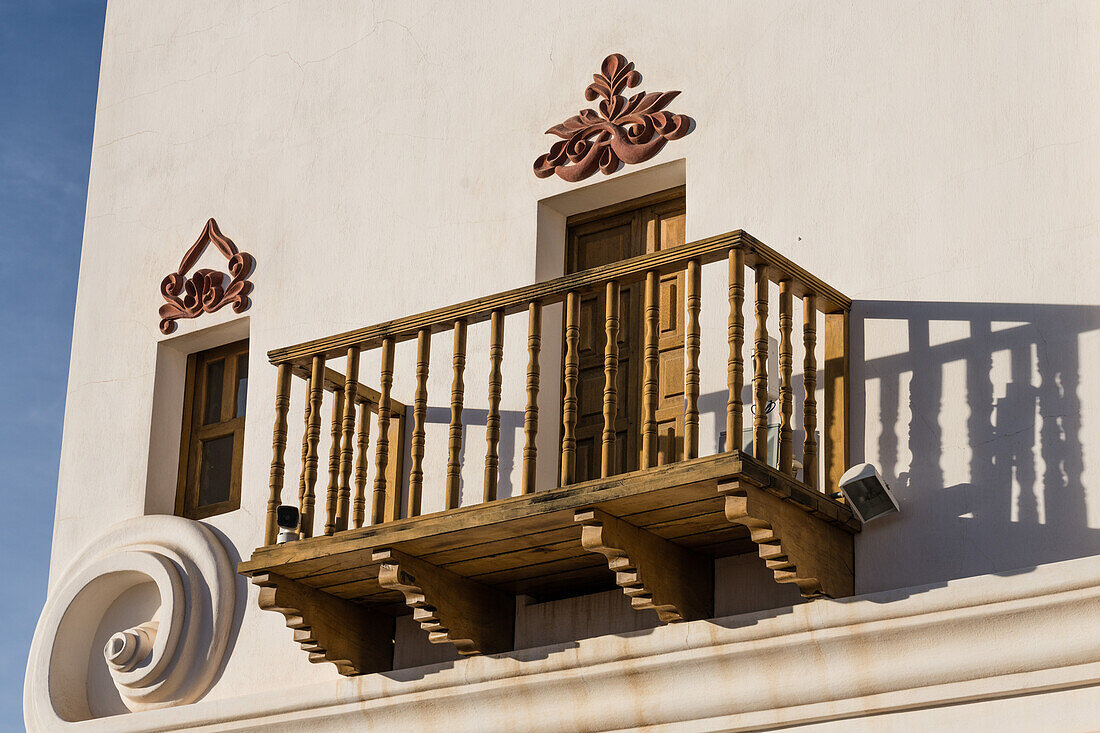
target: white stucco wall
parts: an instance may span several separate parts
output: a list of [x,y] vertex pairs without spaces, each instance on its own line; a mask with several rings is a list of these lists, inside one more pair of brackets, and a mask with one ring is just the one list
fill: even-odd
[[[240,559],[262,541],[275,373],[262,356],[270,349],[511,288],[554,274],[543,261],[565,213],[593,208],[628,191],[685,182],[689,241],[741,227],[853,298],[853,459],[878,463],[902,504],[901,515],[867,527],[856,541],[857,593],[869,593],[992,573],[1027,572],[1040,565],[1100,554],[1100,378],[1100,266],[1100,7],[1093,3],[631,3],[627,5],[313,2],[253,3],[112,1],[108,7],[54,532],[51,591],[77,553],[116,520],[171,510],[179,426],[173,405],[185,353],[248,333],[251,359],[242,509],[207,521]],[[698,128],[642,166],[578,184],[535,179],[530,164],[553,140],[541,132],[585,106],[582,89],[612,51],[636,61],[646,90],[682,89],[671,109],[693,116]],[[210,218],[257,261],[251,310],[206,315],[165,338],[157,331],[158,286]],[[208,697],[215,700],[336,677],[331,666],[310,666],[276,614],[260,612],[251,589],[227,664]],[[703,314],[722,336],[704,341],[704,396],[725,382],[724,287],[708,270]],[[508,319],[504,410],[522,410],[523,320]],[[484,392],[487,333],[471,328],[467,387],[473,409]],[[433,339],[431,408],[448,405],[450,339]],[[399,347],[395,395],[411,402],[413,346]],[[443,424],[430,431],[427,471],[440,469]],[[302,396],[296,385],[288,468],[292,472]],[[468,429],[469,456],[484,450],[483,428]],[[376,376],[378,359],[368,355],[360,373]],[[704,453],[716,437],[704,413]],[[442,505],[429,489],[426,511]]]

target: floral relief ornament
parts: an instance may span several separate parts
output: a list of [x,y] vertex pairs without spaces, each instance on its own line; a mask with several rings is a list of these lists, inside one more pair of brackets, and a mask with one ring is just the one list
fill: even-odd
[[664,110],[680,92],[639,92],[628,99],[621,94],[625,89],[638,87],[643,77],[622,54],[612,54],[603,61],[601,71],[585,91],[586,100],[593,101],[600,97],[599,112],[587,108],[545,132],[563,138],[552,145],[548,153],[541,155],[534,163],[535,176],[545,178],[555,174],[568,182],[577,182],[594,174],[597,168],[607,176],[622,168],[624,164],[638,164],[651,159],[663,148],[667,141],[681,138],[693,131],[694,123],[690,117]]
[[[215,220],[210,218],[194,244],[186,253],[177,270],[164,278],[159,289],[166,302],[159,309],[160,320],[159,329],[164,334],[171,334],[176,328],[175,320],[194,318],[205,312],[211,313],[231,304],[235,313],[242,313],[250,304],[248,296],[253,286],[247,279],[253,268],[255,260],[248,252],[239,252],[235,244],[221,233]],[[228,284],[226,274],[219,270],[203,269],[197,271],[188,278],[187,273],[196,263],[211,242],[228,259]]]

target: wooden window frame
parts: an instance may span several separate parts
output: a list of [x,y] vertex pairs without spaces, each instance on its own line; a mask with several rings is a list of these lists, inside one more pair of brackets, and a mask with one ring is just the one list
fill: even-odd
[[[245,416],[235,417],[237,409],[237,373],[240,356],[248,356],[248,338],[205,351],[193,353],[188,356],[185,384],[185,391],[175,509],[175,515],[198,520],[240,509]],[[228,500],[202,506],[198,506],[201,447],[203,442],[233,435],[233,451]],[[202,425],[202,412],[206,402],[206,390],[208,386],[205,376],[205,366],[220,359],[225,360],[222,382],[222,396],[219,416],[223,419],[208,425]]]

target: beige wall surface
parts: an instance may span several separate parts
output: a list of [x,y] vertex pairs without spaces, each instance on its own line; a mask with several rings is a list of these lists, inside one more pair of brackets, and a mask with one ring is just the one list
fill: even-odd
[[[183,355],[249,333],[251,358],[242,509],[209,521],[236,561],[262,542],[276,370],[263,359],[268,350],[526,284],[556,274],[563,215],[666,185],[686,184],[688,240],[742,228],[853,298],[853,459],[877,463],[902,504],[900,514],[867,527],[856,539],[856,592],[869,593],[986,574],[1032,572],[1037,566],[1100,554],[1100,170],[1100,5],[1092,2],[590,3],[229,2],[112,0],[108,7],[59,481],[50,587],[106,525],[146,513],[171,513]],[[697,128],[647,163],[576,184],[533,176],[531,165],[553,140],[542,132],[585,106],[582,90],[612,51],[636,62],[646,91],[683,90],[670,108],[693,117]],[[227,310],[187,322],[168,338],[158,332],[159,281],[177,265],[209,216],[256,262],[252,308],[242,317]],[[210,694],[212,699],[272,689],[276,680],[334,680],[331,666],[310,666],[275,613],[260,613],[251,588],[227,664]],[[725,309],[722,273],[707,267],[704,297],[703,453],[715,451],[724,407]],[[440,475],[449,391],[449,336],[433,339],[428,472]],[[505,344],[505,445],[514,447],[523,403],[524,321],[509,318]],[[467,388],[472,412],[485,405],[487,329],[471,328]],[[414,352],[399,347],[394,395],[411,403]],[[299,384],[291,411],[291,447],[302,429]],[[466,430],[470,455],[484,449],[484,427]],[[377,384],[378,357],[364,356],[363,380]],[[518,474],[518,460],[503,456],[506,488]],[[437,485],[427,488],[425,511],[443,506]],[[547,386],[544,425],[554,425],[553,386]]]

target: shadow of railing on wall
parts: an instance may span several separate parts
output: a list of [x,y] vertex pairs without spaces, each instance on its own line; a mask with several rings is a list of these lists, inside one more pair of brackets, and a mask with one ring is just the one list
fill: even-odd
[[[1100,307],[1067,305],[882,301],[857,301],[852,309],[853,461],[867,460],[879,465],[901,501],[908,522],[891,522],[888,535],[870,527],[860,540],[868,551],[860,552],[873,587],[884,583],[887,576],[895,587],[1011,570],[1100,553],[1100,526],[1089,526],[1081,413],[1082,335],[1100,330]],[[906,349],[880,356],[875,353],[895,341]]]

